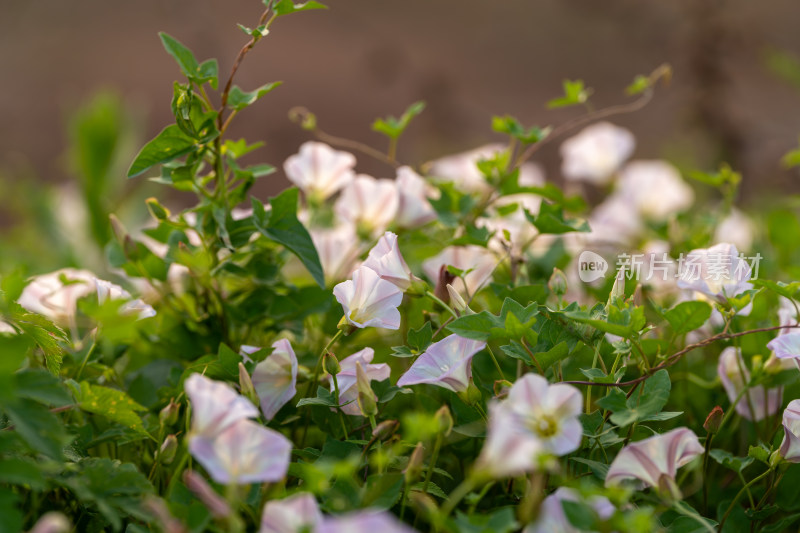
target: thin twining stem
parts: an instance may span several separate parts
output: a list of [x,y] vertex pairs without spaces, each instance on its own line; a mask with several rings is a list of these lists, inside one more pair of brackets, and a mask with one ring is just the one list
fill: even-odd
[[564,381],[563,383],[578,385],[596,386],[605,387],[624,387],[637,384],[648,379],[659,370],[670,367],[679,361],[682,356],[698,348],[706,346],[720,340],[724,340],[743,336],[756,333],[774,331],[783,329],[800,328],[800,322],[795,324],[776,326],[755,329],[734,333],[721,333],[687,346],[681,350],[670,356],[662,363],[651,368],[650,371],[635,379],[628,381],[616,383],[607,383],[588,381]]

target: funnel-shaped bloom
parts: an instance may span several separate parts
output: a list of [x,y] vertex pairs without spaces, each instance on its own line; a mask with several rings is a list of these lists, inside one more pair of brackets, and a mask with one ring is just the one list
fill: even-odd
[[495,402],[488,405],[488,427],[487,436],[480,454],[476,463],[476,469],[495,478],[518,476],[536,470],[539,464],[539,459],[544,451],[542,441],[523,425],[505,402]]
[[598,185],[608,184],[626,160],[632,155],[635,147],[635,139],[630,131],[607,122],[600,122],[585,128],[576,135],[563,142],[560,148],[562,159],[562,173],[567,180],[578,181],[584,181]]
[[315,533],[414,533],[415,530],[398,520],[392,515],[384,511],[362,510],[343,515],[333,516],[326,516]]
[[354,180],[353,168],[356,163],[355,157],[349,153],[335,150],[323,143],[310,141],[301,145],[299,153],[291,156],[284,162],[284,169],[288,179],[302,190],[309,197],[317,201],[323,201]]
[[323,518],[314,496],[310,493],[302,492],[281,500],[273,500],[268,502],[263,509],[259,533],[299,533],[304,532],[315,533]]
[[280,409],[293,398],[296,392],[296,384],[298,369],[298,362],[289,340],[283,339],[272,344],[274,351],[262,361],[256,365],[252,375],[252,382],[259,399],[262,412],[267,420],[271,420]]
[[664,434],[651,437],[625,446],[611,463],[605,482],[606,486],[615,485],[626,479],[636,479],[648,486],[656,488],[669,494],[674,494],[675,478],[678,469],[689,462],[695,457],[703,453],[703,448],[694,432],[684,427],[672,430]]
[[784,438],[781,444],[780,451],[781,456],[786,460],[795,463],[800,462],[800,400],[792,400],[783,412],[783,420]]
[[359,255],[358,241],[355,230],[351,224],[341,224],[331,229],[321,229],[311,228],[309,232],[318,254],[327,283],[337,282],[348,277],[353,270],[355,262]]
[[192,374],[185,381],[184,386],[192,407],[192,426],[191,433],[192,437],[212,438],[231,425],[241,419],[258,417],[258,410],[251,402],[224,383],[212,380],[200,374]]
[[436,219],[436,213],[428,200],[427,193],[429,186],[425,180],[409,167],[403,166],[398,169],[395,182],[399,195],[399,204],[395,223],[401,227],[411,228],[423,225]]
[[392,283],[404,291],[410,287],[415,278],[406,263],[399,249],[397,242],[397,234],[387,231],[378,241],[376,245],[372,248],[362,266],[372,269],[383,279]]
[[342,221],[354,225],[360,234],[365,233],[373,236],[383,231],[394,221],[399,205],[399,194],[394,181],[385,179],[379,180],[367,175],[358,175],[342,192],[334,206],[335,213]]
[[[745,396],[740,399],[736,406],[737,413],[745,419],[753,421],[759,421],[777,412],[782,402],[782,388],[778,387],[765,390],[762,384],[749,388]],[[734,401],[745,386],[750,380],[750,373],[745,364],[740,349],[735,347],[727,347],[721,352],[718,364],[718,374],[730,401]]]
[[30,312],[41,314],[59,325],[66,325],[70,326],[74,324],[78,300],[96,291],[95,275],[88,271],[68,268],[35,277],[23,290],[18,300],[19,304]]
[[471,363],[475,354],[485,348],[486,342],[463,338],[453,334],[438,342],[431,344],[424,353],[419,356],[406,373],[398,380],[397,385],[402,386],[418,384],[429,384],[439,386],[455,392],[461,392],[467,390],[471,381],[472,373]]
[[584,500],[575,490],[565,487],[561,487],[545,498],[541,505],[536,521],[530,524],[524,529],[522,533],[580,533],[581,530],[571,524],[564,511],[562,502],[583,502],[593,509],[599,519],[605,520],[611,517],[615,510],[613,505],[605,496],[595,495]]
[[634,161],[625,166],[621,173],[619,183],[619,192],[638,213],[646,219],[658,222],[664,222],[671,216],[685,210],[691,206],[694,200],[694,190],[682,179],[678,170],[667,162],[658,160],[650,161]]
[[148,318],[156,315],[154,308],[140,299],[135,299],[128,291],[117,285],[107,281],[95,278],[95,281],[98,300],[101,305],[108,300],[126,300],[126,303],[120,307],[119,312],[123,314],[135,314],[140,319]]
[[748,263],[739,253],[734,245],[726,243],[721,243],[706,249],[697,249],[692,251],[680,262],[679,277],[677,284],[679,288],[688,289],[721,303],[725,303],[727,298],[735,296],[746,290],[751,289],[752,285],[749,281],[751,277],[751,269]]
[[398,329],[401,321],[400,311],[396,308],[402,303],[403,294],[402,290],[392,283],[383,279],[372,269],[362,266],[354,271],[352,279],[336,285],[333,290],[334,295],[343,308],[346,321],[359,328],[370,327],[380,327],[388,329]]
[[578,389],[568,384],[550,384],[542,375],[529,373],[516,381],[510,390],[505,403],[523,425],[541,441],[543,449],[555,455],[561,456],[574,451],[580,446],[583,430],[578,417],[582,412],[582,395]]
[[800,358],[800,332],[793,332],[778,336],[767,344],[767,348],[774,352],[776,357],[784,359],[789,359]]
[[[342,411],[348,415],[357,416],[361,415],[357,400],[358,396],[357,383],[357,363],[361,366],[363,372],[368,380],[382,381],[388,379],[390,375],[390,367],[386,364],[370,364],[374,357],[374,349],[366,348],[349,356],[340,362],[340,372],[336,375],[340,393],[339,400]],[[329,386],[332,393],[335,389],[332,379]]]
[[193,456],[206,470],[215,481],[224,484],[242,484],[279,481],[285,476],[289,465],[292,443],[280,433],[246,419],[239,419],[211,439],[202,437],[193,437],[189,443],[189,449]]

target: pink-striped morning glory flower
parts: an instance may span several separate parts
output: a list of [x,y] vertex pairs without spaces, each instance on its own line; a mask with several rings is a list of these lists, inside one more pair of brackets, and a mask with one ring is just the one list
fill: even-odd
[[783,415],[783,420],[784,438],[780,447],[780,455],[787,461],[794,463],[800,462],[800,400],[792,400],[785,409]]
[[687,428],[681,427],[625,446],[611,463],[605,481],[605,486],[613,486],[627,479],[636,479],[648,486],[653,487],[666,495],[677,496],[677,489],[675,478],[678,469],[688,463],[694,458],[703,453],[703,448],[694,432]]
[[[357,364],[360,364],[369,381],[382,381],[389,378],[391,369],[387,364],[370,364],[374,357],[374,350],[370,348],[365,348],[347,357],[340,362],[340,372],[336,375],[340,393],[339,400],[342,411],[347,415],[361,416],[357,401],[358,391],[356,386],[357,382]],[[330,382],[331,393],[335,390],[332,378]]]
[[388,329],[399,329],[401,318],[398,306],[402,303],[403,291],[392,283],[383,279],[372,269],[362,266],[355,270],[351,279],[335,286],[333,290],[334,295],[343,308],[346,321],[350,324],[359,328],[370,327],[380,327]]
[[419,356],[409,369],[397,382],[398,387],[419,384],[427,384],[439,386],[455,392],[461,392],[466,391],[472,378],[472,370],[471,365],[474,355],[485,348],[486,342],[463,338],[453,334],[429,346],[424,353]]
[[303,532],[314,533],[317,529],[323,518],[315,498],[311,493],[301,492],[281,500],[273,500],[268,502],[263,509],[259,533],[299,533]]
[[397,169],[395,184],[399,195],[399,204],[395,222],[400,227],[410,228],[423,225],[436,219],[437,215],[430,203],[427,196],[430,186],[424,179],[408,166],[404,166]]
[[314,203],[323,201],[353,181],[355,175],[353,168],[356,163],[355,157],[349,153],[335,150],[324,143],[309,141],[300,146],[299,153],[291,156],[284,162],[284,168],[287,178],[305,193]]
[[383,179],[376,179],[370,176],[361,174],[357,176],[342,192],[334,206],[334,211],[341,221],[353,224],[357,229],[359,234],[375,235],[385,230],[389,225],[393,223],[399,206],[399,194],[393,180]]
[[545,498],[541,505],[537,518],[524,529],[522,533],[580,533],[581,530],[571,524],[564,511],[562,502],[583,502],[593,509],[599,519],[607,520],[614,514],[615,508],[605,496],[597,495],[584,499],[573,488],[561,487]]
[[318,254],[327,283],[337,282],[350,276],[360,253],[358,240],[355,229],[349,224],[340,224],[335,227],[322,229],[310,228],[309,232]]
[[416,278],[411,272],[400,251],[397,241],[398,237],[395,233],[387,231],[370,251],[367,258],[362,265],[373,270],[384,280],[391,282],[403,291],[407,290]]
[[[736,405],[737,414],[750,421],[759,421],[776,413],[782,404],[782,387],[777,387],[765,390],[761,384],[749,388],[747,393],[742,397]],[[717,368],[720,379],[730,401],[734,401],[745,386],[750,380],[750,373],[743,360],[741,349],[734,347],[727,347],[721,352]]]
[[608,122],[599,122],[585,128],[576,135],[563,142],[560,148],[561,155],[563,159],[562,170],[565,179],[572,181],[584,181],[597,185],[604,185],[609,183],[625,161],[632,155],[635,147],[635,139],[632,133],[626,129],[614,125]]
[[95,277],[93,273],[85,270],[68,268],[37,276],[24,288],[18,300],[20,305],[31,312],[43,315],[57,324],[74,327],[76,317],[78,300],[87,296],[96,290]]
[[751,266],[739,253],[734,245],[726,243],[721,243],[706,249],[697,249],[690,252],[680,263],[677,287],[694,291],[697,295],[721,303],[725,303],[730,298],[752,288],[751,279]]
[[493,402],[488,405],[488,423],[487,436],[476,464],[476,470],[495,478],[513,477],[537,470],[539,466],[539,460],[544,451],[542,441],[519,421],[518,417],[505,402]]
[[548,454],[559,456],[574,452],[580,445],[583,433],[582,426],[578,418],[582,411],[582,396],[578,388],[565,384],[549,384],[543,376],[529,373],[518,380],[510,389],[506,400],[490,407],[490,420],[487,438],[478,461],[479,466],[495,477],[516,475],[537,470],[541,456]]
[[665,222],[668,218],[689,208],[694,201],[694,191],[682,178],[679,171],[672,165],[664,161],[658,160],[634,161],[626,165],[621,172],[617,190],[614,194],[620,194],[630,206],[646,219],[658,222]]
[[254,418],[258,416],[258,409],[246,398],[240,395],[232,388],[224,383],[212,380],[200,374],[192,374],[185,380],[184,387],[192,407],[192,425],[190,439],[194,437],[212,438],[240,419]]
[[256,365],[252,375],[252,382],[259,399],[262,412],[267,420],[271,420],[280,409],[293,398],[296,392],[296,384],[298,369],[298,362],[290,342],[284,338],[272,344],[274,351],[262,361]]
[[800,358],[800,332],[793,332],[778,336],[767,344],[767,348],[774,352],[775,356],[782,359],[793,359]]
[[325,516],[319,527],[314,533],[414,533],[414,529],[396,519],[393,515],[384,511],[376,511],[368,509],[335,516]]
[[147,318],[157,315],[154,308],[140,299],[136,299],[127,291],[120,286],[107,281],[96,278],[95,283],[98,300],[101,305],[108,300],[127,300],[119,309],[120,314],[136,314],[139,319]]
[[192,455],[216,482],[224,484],[243,484],[279,481],[285,477],[289,465],[292,443],[280,433],[247,419],[239,419],[212,438],[194,437],[189,441],[189,449]]

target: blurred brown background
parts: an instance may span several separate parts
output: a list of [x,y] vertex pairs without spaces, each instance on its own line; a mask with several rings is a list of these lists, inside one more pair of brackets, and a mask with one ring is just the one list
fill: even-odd
[[[302,104],[316,113],[323,130],[385,148],[384,140],[368,128],[375,117],[400,113],[411,102],[422,99],[429,105],[401,142],[399,158],[412,164],[499,138],[490,131],[491,115],[511,113],[527,124],[556,124],[584,110],[547,111],[544,102],[560,94],[562,78],[582,79],[594,89],[595,108],[627,100],[623,91],[636,74],[646,74],[665,61],[673,65],[674,79],[643,111],[611,120],[632,129],[638,140],[636,158],[666,157],[683,168],[713,169],[724,159],[745,174],[744,200],[767,184],[776,191],[792,185],[797,173],[781,169],[779,158],[796,145],[800,126],[800,90],[766,66],[769,49],[800,56],[800,2],[793,0],[495,0],[331,0],[329,11],[313,11],[282,18],[246,59],[236,80],[246,91],[268,81],[283,80],[285,84],[238,117],[230,134],[267,142],[258,159],[278,165],[309,136],[286,118],[288,109]],[[117,90],[136,114],[141,142],[150,138],[172,120],[169,106],[173,81],[179,79],[178,67],[162,48],[156,32],[165,30],[191,48],[199,60],[217,56],[224,77],[246,38],[236,27],[237,22],[253,27],[263,7],[259,0],[139,0],[132,2],[101,0],[3,0],[0,6],[0,74],[2,82],[0,145],[0,168],[31,167],[42,180],[61,181],[70,178],[65,159],[67,118],[99,89]],[[557,143],[538,155],[551,177],[558,178]],[[387,177],[389,169],[359,155],[360,170]],[[283,186],[282,172],[260,185],[259,195]]]

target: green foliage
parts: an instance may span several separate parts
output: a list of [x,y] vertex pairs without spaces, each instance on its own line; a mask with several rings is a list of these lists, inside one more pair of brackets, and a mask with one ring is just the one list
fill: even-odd
[[394,140],[400,137],[409,125],[410,121],[424,110],[425,106],[424,102],[420,101],[414,103],[409,106],[399,119],[392,116],[389,116],[384,119],[376,119],[372,126],[373,131],[381,133]]
[[570,81],[572,80],[564,80],[563,85],[564,95],[560,97],[548,101],[547,108],[559,108],[585,104],[592,93],[592,89],[584,86],[584,82],[581,80]]

